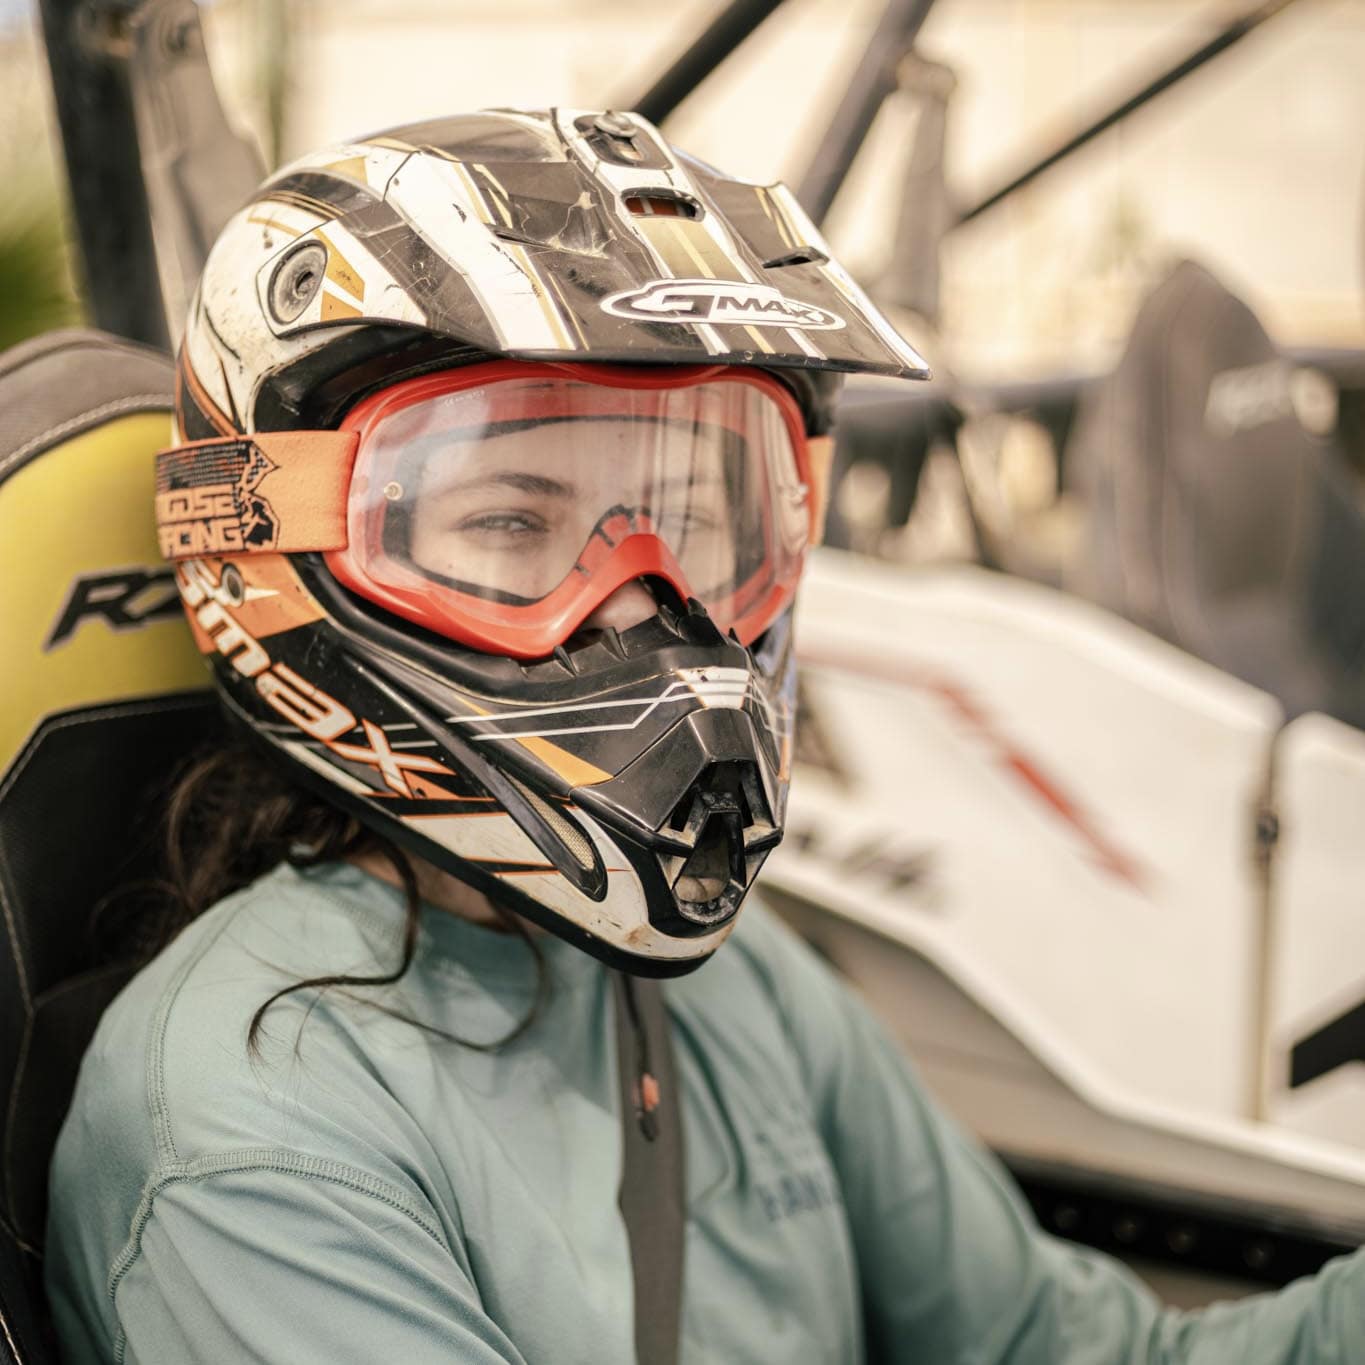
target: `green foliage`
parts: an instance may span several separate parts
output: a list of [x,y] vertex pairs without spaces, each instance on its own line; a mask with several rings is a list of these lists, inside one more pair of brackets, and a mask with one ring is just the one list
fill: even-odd
[[0,212],[0,312],[0,350],[43,331],[79,323],[82,311],[74,295],[68,263],[68,253],[62,217],[54,195],[21,195]]
[[57,148],[49,132],[51,95],[36,24],[16,27],[0,39],[0,182],[5,188],[0,197],[0,348],[6,348],[34,334],[82,321],[72,274],[71,228],[63,210],[64,178]]

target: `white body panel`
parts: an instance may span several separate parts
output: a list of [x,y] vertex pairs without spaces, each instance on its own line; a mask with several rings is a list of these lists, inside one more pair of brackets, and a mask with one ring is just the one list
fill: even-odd
[[[1276,753],[1276,787],[1281,836],[1274,877],[1267,1085],[1269,1115],[1279,1124],[1365,1146],[1365,1059],[1365,1034],[1365,1008],[1351,1016],[1365,1001],[1365,734],[1323,715],[1296,718],[1283,732]],[[1338,1064],[1296,1086],[1291,1086],[1291,1055],[1295,1045],[1345,1017],[1317,1066]]]
[[[970,568],[912,573],[826,554],[804,586],[797,633],[808,715],[850,770],[848,787],[822,772],[797,772],[788,821],[795,837],[770,859],[769,884],[798,873],[812,856],[837,864],[863,847],[922,857],[921,881],[901,887],[896,903],[930,949],[969,973],[985,993],[1036,1032],[1063,1039],[1084,1071],[1142,1099],[1214,1115],[1248,1114],[1256,1083],[1262,900],[1250,836],[1280,713],[1274,700],[1187,657],[1095,608],[1036,586]],[[814,829],[824,849],[800,852],[802,832]]]
[[[907,570],[827,552],[815,557],[797,615],[804,702],[786,840],[763,872],[768,894],[844,969],[907,1045],[947,1105],[992,1144],[1014,1153],[1343,1218],[1365,1218],[1365,1064],[1354,1061],[1290,1090],[1291,1047],[1365,999],[1365,734],[1318,715],[1284,726],[1278,702],[1092,606],[1038,586],[971,568]],[[1277,845],[1257,842],[1265,811],[1277,810],[1283,833]]]

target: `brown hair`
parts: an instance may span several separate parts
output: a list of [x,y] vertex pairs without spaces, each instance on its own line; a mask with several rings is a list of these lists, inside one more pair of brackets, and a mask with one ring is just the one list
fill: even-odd
[[[197,755],[184,765],[171,790],[165,814],[165,892],[153,921],[145,928],[143,948],[149,958],[206,909],[284,862],[299,868],[344,860],[365,852],[378,852],[390,862],[405,892],[406,908],[399,959],[393,969],[368,975],[328,974],[297,980],[276,990],[254,1012],[247,1034],[248,1052],[258,1056],[262,1020],[273,1004],[299,990],[386,986],[398,981],[410,967],[417,948],[421,904],[416,873],[409,857],[394,844],[371,831],[345,812],[299,787],[287,771],[253,742],[240,740]],[[505,1036],[490,1043],[470,1042],[370,999],[369,1005],[437,1036],[477,1050],[496,1050],[524,1033],[539,1013],[549,986],[543,954],[520,918],[494,905],[509,929],[523,937],[534,959],[537,973],[535,997],[527,1014]]]

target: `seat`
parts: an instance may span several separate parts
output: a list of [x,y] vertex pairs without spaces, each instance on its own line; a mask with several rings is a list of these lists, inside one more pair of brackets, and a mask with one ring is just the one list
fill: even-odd
[[1295,372],[1247,306],[1202,266],[1184,260],[1144,302],[1117,370],[1083,400],[1066,458],[1089,510],[1090,542],[1077,577],[1069,586],[1215,665],[1279,697],[1290,717],[1316,709],[1365,728],[1365,517],[1346,459],[1331,439],[1311,436],[1295,417]]
[[21,344],[0,357],[0,657],[4,662],[0,731],[0,1040],[0,1365],[38,1365],[55,1359],[41,1289],[41,1260],[50,1152],[71,1097],[79,1060],[103,1009],[129,975],[135,958],[133,891],[154,874],[158,801],[176,764],[221,726],[201,661],[184,624],[170,569],[159,560],[152,512],[154,451],[168,443],[174,372],[167,356],[99,333],[67,330]]

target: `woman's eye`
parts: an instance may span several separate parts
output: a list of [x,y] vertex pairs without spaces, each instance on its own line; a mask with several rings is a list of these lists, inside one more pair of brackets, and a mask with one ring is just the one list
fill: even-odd
[[715,531],[720,527],[722,519],[715,511],[701,508],[692,508],[678,514],[674,521],[678,531],[692,535],[703,534]]
[[534,513],[526,511],[501,510],[472,514],[460,519],[452,528],[457,533],[498,536],[525,536],[542,534],[548,529],[545,520]]

